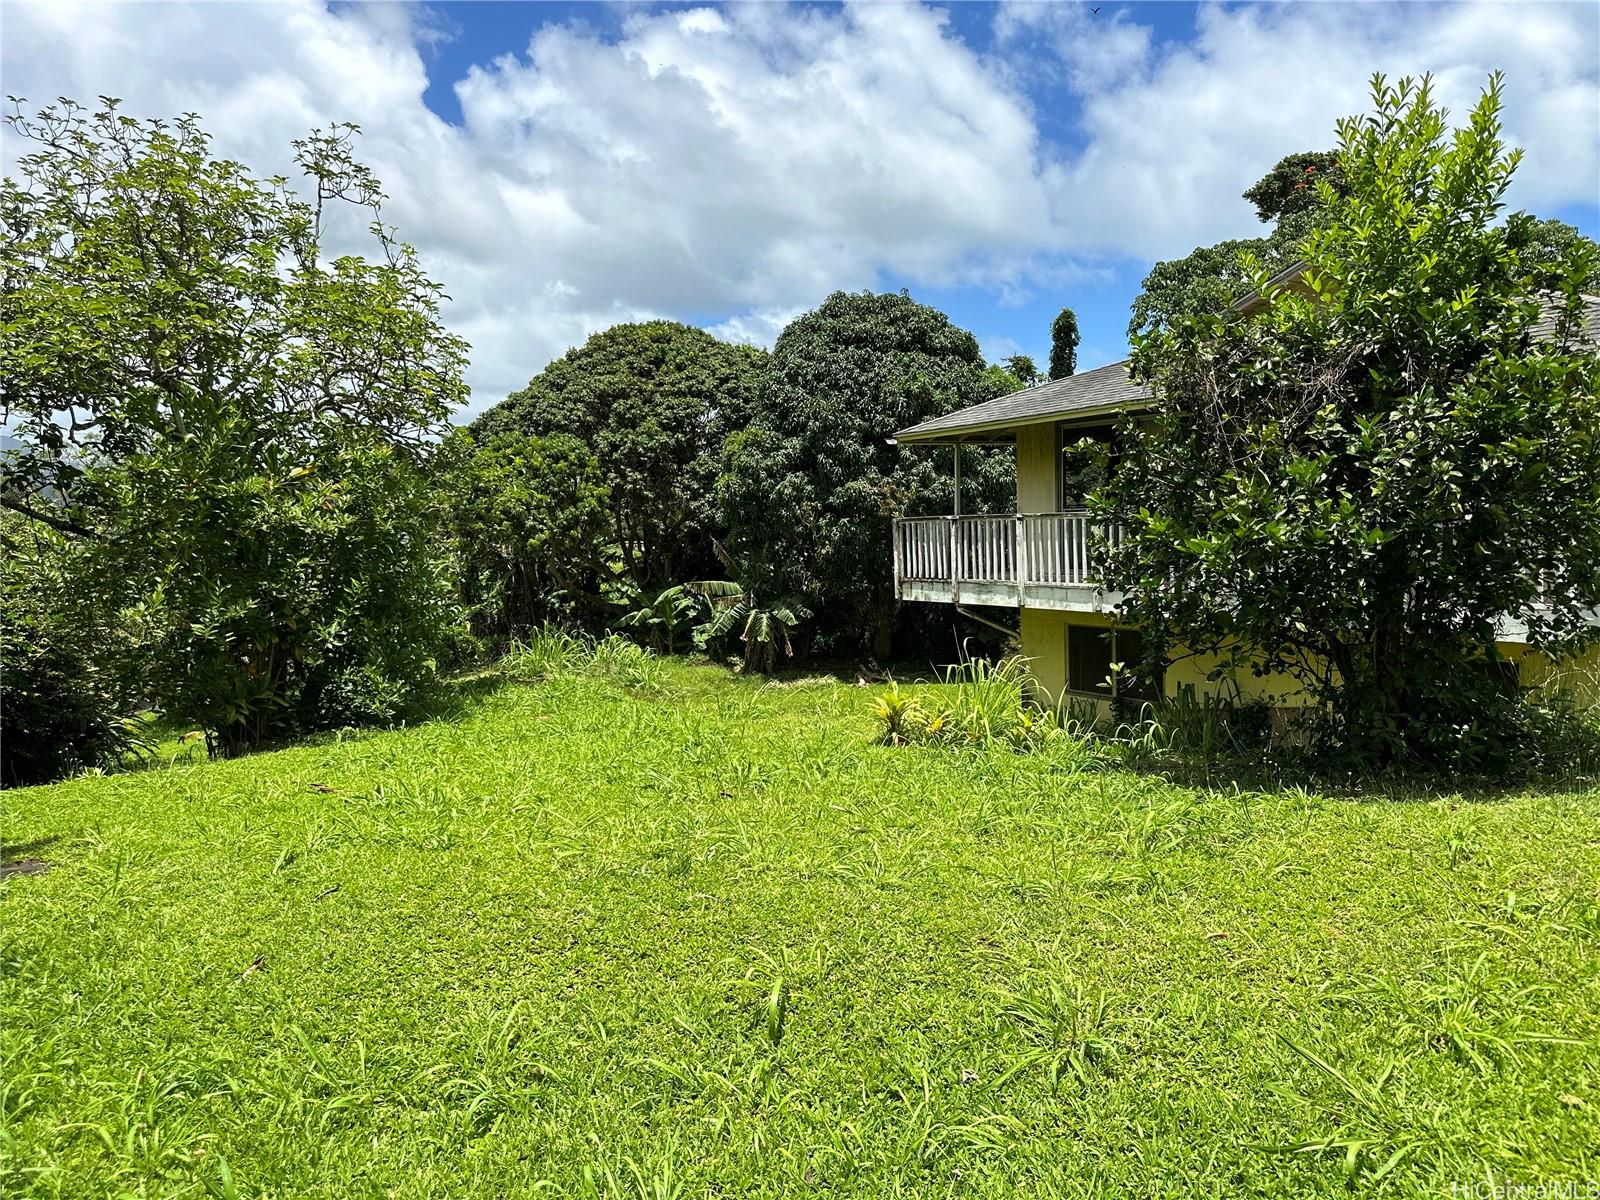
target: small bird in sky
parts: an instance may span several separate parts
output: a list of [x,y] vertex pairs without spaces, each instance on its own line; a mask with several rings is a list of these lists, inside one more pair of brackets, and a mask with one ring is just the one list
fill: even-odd
[[1091,14],[1097,14],[1101,11],[1101,7],[1090,7]]

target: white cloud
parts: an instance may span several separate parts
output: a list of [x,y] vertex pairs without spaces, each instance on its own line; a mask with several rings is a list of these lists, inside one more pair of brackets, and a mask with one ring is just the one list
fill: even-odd
[[1238,194],[1285,153],[1333,145],[1336,119],[1368,108],[1368,79],[1378,69],[1391,78],[1433,71],[1438,97],[1463,119],[1493,69],[1507,72],[1506,136],[1529,151],[1510,194],[1511,203],[1537,210],[1567,203],[1593,204],[1600,196],[1600,9],[1588,4],[1462,5],[1299,4],[1201,8],[1194,41],[1164,48],[1140,40],[1123,19],[1099,26],[1077,6],[1007,4],[996,19],[1001,41],[1035,51],[1041,42],[1064,68],[1087,142],[1080,152],[1053,164],[1049,177],[1060,226],[1071,225],[1070,244],[1155,259],[1185,253],[1195,245],[1248,234],[1253,215]]
[[[465,121],[452,127],[426,109],[427,45],[442,35],[416,7],[295,3],[8,4],[3,57],[6,90],[38,100],[115,93],[138,115],[201,112],[220,149],[264,173],[288,169],[290,139],[336,119],[364,126],[361,149],[392,195],[386,212],[454,298],[446,317],[473,343],[474,407],[491,403],[587,334],[621,319],[702,315],[722,337],[768,343],[785,321],[834,289],[873,286],[887,273],[922,285],[986,287],[1004,302],[1099,273],[1106,257],[1165,255],[1248,230],[1252,217],[1237,193],[1282,153],[1330,142],[1333,118],[1362,108],[1369,71],[1438,71],[1442,90],[1460,113],[1494,65],[1510,71],[1509,132],[1530,150],[1516,200],[1534,208],[1596,197],[1600,147],[1594,7],[1325,6],[1204,10],[1192,45],[1160,45],[1134,16],[1086,17],[1080,6],[1006,7],[996,14],[997,47],[984,56],[957,38],[939,11],[881,3],[826,10],[768,5],[631,13],[610,42],[585,25],[551,26],[454,83]],[[1040,116],[1076,134],[1066,151],[1040,141]]]
[[475,407],[493,401],[597,327],[650,314],[727,314],[720,330],[730,337],[769,342],[783,319],[837,288],[870,287],[884,270],[920,280],[1011,278],[1049,218],[1027,106],[992,78],[933,10],[876,5],[828,13],[763,7],[630,15],[618,44],[580,27],[545,26],[525,50],[477,67],[456,84],[464,126],[441,123],[421,103],[428,78],[408,10],[358,6],[335,13],[304,0],[290,5],[11,6],[4,50],[8,90],[33,96],[119,94],[135,114],[203,113],[220,149],[263,171],[285,169],[289,139],[322,122],[353,119],[365,129],[360,149],[392,196],[386,212],[452,294],[449,321],[472,341]]

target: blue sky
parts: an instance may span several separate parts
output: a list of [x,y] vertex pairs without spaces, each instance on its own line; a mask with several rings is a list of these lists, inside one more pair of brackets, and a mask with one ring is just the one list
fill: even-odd
[[1128,306],[1152,261],[1261,228],[1239,193],[1284,153],[1331,144],[1334,119],[1363,109],[1369,73],[1435,73],[1442,98],[1460,114],[1493,68],[1508,73],[1507,133],[1528,151],[1511,202],[1600,236],[1600,7],[1593,4],[1339,4],[1262,5],[961,3],[934,7],[897,3],[756,5],[526,4],[90,3],[8,3],[1,63],[8,92],[33,97],[117,95],[140,116],[199,111],[222,151],[265,173],[287,168],[289,139],[330,120],[362,124],[361,152],[386,183],[392,220],[452,295],[446,318],[473,343],[474,410],[494,402],[584,336],[619,320],[664,316],[702,324],[722,336],[768,344],[785,322],[837,288],[906,289],[974,332],[992,358],[1021,349],[1043,362],[1051,318],[1064,303],[1079,311],[1085,368],[1123,355]]

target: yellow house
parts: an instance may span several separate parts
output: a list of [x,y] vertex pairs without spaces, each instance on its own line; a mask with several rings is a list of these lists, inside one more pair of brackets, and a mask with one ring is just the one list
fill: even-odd
[[[1142,658],[1139,631],[1118,625],[1114,615],[1122,596],[1098,586],[1091,557],[1090,524],[1078,483],[1064,469],[1064,448],[1085,438],[1109,439],[1116,420],[1151,405],[1149,391],[1130,380],[1125,360],[1044,384],[917,424],[896,434],[896,442],[909,447],[952,447],[958,484],[962,446],[1014,445],[1018,509],[1013,513],[915,517],[896,520],[893,534],[895,591],[900,600],[951,604],[990,624],[1000,624],[993,609],[1015,609],[1022,652],[1029,660],[1036,686],[1053,701],[1072,696],[1104,702],[1115,695],[1136,700],[1175,695],[1182,687],[1241,700],[1263,699],[1276,707],[1303,705],[1308,699],[1291,676],[1258,678],[1246,667],[1218,672],[1223,664],[1177,651],[1160,678],[1148,680],[1112,670],[1112,663],[1133,664]],[[1587,701],[1600,702],[1600,649],[1556,664],[1528,648],[1526,626],[1509,618],[1500,623],[1498,648],[1530,686],[1560,685]],[[1600,333],[1600,304],[1594,308]]]

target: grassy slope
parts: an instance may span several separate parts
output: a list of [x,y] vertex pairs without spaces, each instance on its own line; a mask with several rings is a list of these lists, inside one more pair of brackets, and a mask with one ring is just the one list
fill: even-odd
[[1202,793],[1123,773],[1083,774],[1057,759],[872,747],[864,692],[828,683],[771,688],[676,664],[654,696],[570,679],[492,694],[460,721],[227,762],[68,783],[4,796],[7,843],[49,838],[54,870],[3,885],[6,1194],[201,1194],[203,1185],[243,1195],[516,1195],[547,1179],[556,1194],[735,1195],[1201,1195],[1343,1193],[1343,1151],[1282,1151],[1281,1146],[1358,1138],[1358,1187],[1437,1194],[1453,1180],[1600,1178],[1600,798],[1593,793],[1480,803],[1371,803],[1302,795]]

